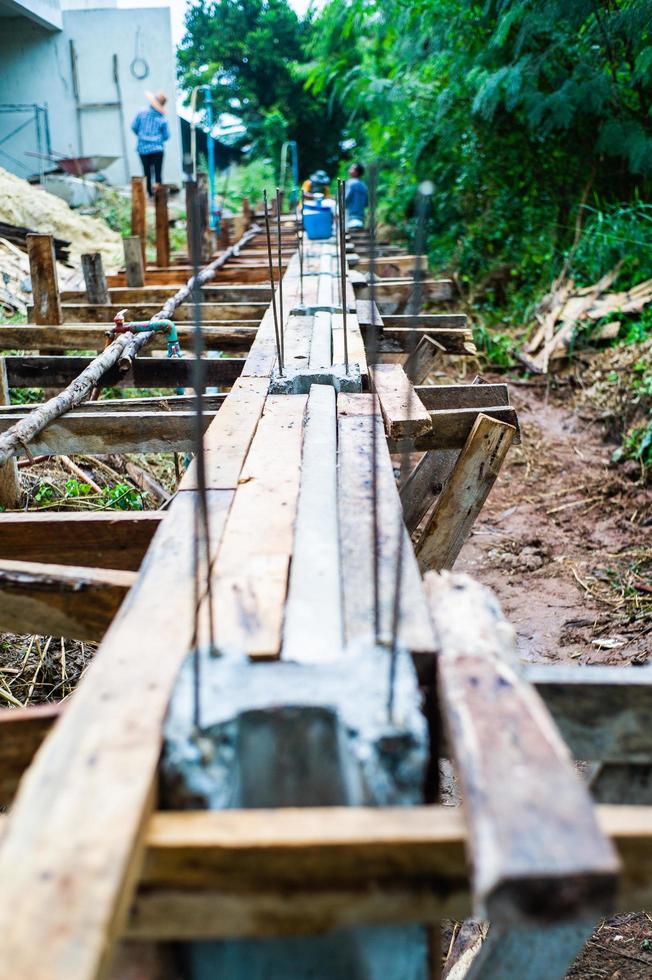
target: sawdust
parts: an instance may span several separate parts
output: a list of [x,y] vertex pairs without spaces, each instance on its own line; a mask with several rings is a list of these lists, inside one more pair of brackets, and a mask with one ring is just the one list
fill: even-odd
[[0,168],[0,221],[18,226],[27,227],[34,231],[54,235],[71,243],[70,256],[72,264],[79,265],[81,254],[85,252],[98,251],[102,253],[106,272],[114,271],[120,263],[121,239],[104,221],[78,213],[72,209],[61,199]]

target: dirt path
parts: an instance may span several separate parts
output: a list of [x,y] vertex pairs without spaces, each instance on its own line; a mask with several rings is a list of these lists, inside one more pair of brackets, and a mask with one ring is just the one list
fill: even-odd
[[[637,466],[614,467],[609,463],[614,446],[604,442],[605,425],[577,401],[570,384],[548,391],[545,382],[510,384],[511,399],[517,409],[523,433],[522,445],[511,449],[504,469],[456,565],[494,589],[505,613],[517,630],[519,656],[526,661],[640,665],[652,658],[652,494],[636,482]],[[641,980],[652,976],[652,918],[645,913],[621,915],[600,924],[568,975],[569,980]],[[506,380],[483,372],[486,381]]]

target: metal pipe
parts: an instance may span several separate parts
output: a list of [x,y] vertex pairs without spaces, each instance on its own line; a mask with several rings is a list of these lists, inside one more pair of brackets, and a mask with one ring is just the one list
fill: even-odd
[[273,313],[277,354],[279,365],[279,374],[283,376],[283,359],[279,331],[275,293],[273,265],[269,217],[267,191],[265,189],[263,193],[264,211],[266,234],[270,283],[272,298],[271,300]]
[[344,180],[338,180],[338,188],[340,219],[339,224],[340,246],[340,261],[343,331],[345,368],[347,375],[349,368],[347,328],[346,272],[346,234],[344,214],[345,203]]
[[282,253],[281,226],[281,196],[280,189],[276,187],[276,206],[277,228],[277,248],[278,266],[279,282],[278,286],[279,304],[279,316],[280,336],[281,350],[283,361],[285,356],[284,339],[284,322],[283,299],[283,276]]

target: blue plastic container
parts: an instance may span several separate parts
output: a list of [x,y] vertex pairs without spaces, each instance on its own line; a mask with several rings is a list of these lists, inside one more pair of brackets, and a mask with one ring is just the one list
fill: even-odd
[[330,238],[332,234],[333,215],[330,207],[323,205],[323,201],[317,200],[304,203],[303,214],[303,225],[308,239],[313,240],[321,240]]

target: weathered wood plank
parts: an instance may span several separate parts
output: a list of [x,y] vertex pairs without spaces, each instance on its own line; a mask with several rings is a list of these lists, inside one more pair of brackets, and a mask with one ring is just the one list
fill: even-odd
[[[29,450],[33,455],[67,455],[81,453],[92,455],[102,455],[110,453],[167,452],[191,452],[193,447],[194,417],[193,411],[109,412],[76,410],[60,417],[46,426],[40,434],[30,441]],[[11,414],[0,414],[0,436],[20,420],[21,415]],[[211,412],[206,412],[202,420],[207,428],[215,414]],[[21,446],[18,455],[27,455],[27,450]]]
[[138,235],[134,235],[123,238],[123,248],[125,264],[125,273],[126,281],[130,288],[142,288],[145,281],[145,270],[144,247]]
[[[105,345],[107,325],[81,324],[60,325],[0,325],[0,350],[38,350],[47,346],[52,350],[77,350],[100,349]],[[210,350],[235,348],[240,350],[248,348],[256,335],[258,322],[245,320],[219,324],[202,324],[202,333],[206,348]],[[189,351],[192,349],[192,334],[195,326],[188,324],[178,324],[177,331],[181,346]],[[166,349],[167,339],[164,333],[156,333],[148,345],[148,349]]]
[[[263,316],[267,308],[267,304],[263,302],[248,302],[220,303],[202,302],[200,306],[200,314],[202,321],[255,319]],[[93,322],[110,324],[116,315],[122,308],[118,304],[100,305],[92,305],[80,303],[62,304],[62,323]],[[129,320],[138,321],[149,320],[160,311],[160,306],[154,302],[149,304],[132,304],[127,311]],[[193,321],[195,314],[194,303],[178,306],[174,313],[175,322]],[[28,319],[31,320],[33,308],[28,307]],[[47,322],[57,322],[48,317]]]
[[135,581],[133,572],[1,559],[0,564],[0,631],[60,636],[78,639],[99,640],[109,627],[125,596]]
[[430,515],[416,546],[416,553],[421,571],[451,569],[499,473],[515,433],[514,427],[480,414]]
[[241,474],[225,530],[216,573],[215,601],[216,621],[219,625],[219,643],[230,649],[238,649],[255,658],[273,658],[279,655],[290,558],[292,553],[299,486],[303,425],[307,396],[268,396]]
[[[214,303],[269,302],[271,298],[271,290],[268,284],[221,284],[219,279],[222,269],[213,280],[201,287],[200,294],[202,302]],[[112,287],[109,291],[109,297],[103,305],[117,305],[123,307],[133,304],[136,308],[145,305],[162,304],[177,292],[178,288],[173,285],[169,286],[148,285],[140,288],[122,287]],[[61,291],[62,302],[69,304],[83,304],[88,302],[83,291],[75,290]]]
[[372,425],[376,424],[377,474],[379,603],[378,612],[378,642],[389,643],[392,639],[398,535],[404,534],[398,642],[402,649],[423,652],[433,650],[433,638],[420,578],[411,544],[403,523],[401,507],[377,399],[371,395],[338,395],[338,501],[346,642],[374,642],[373,504],[372,469]]
[[5,807],[10,804],[21,777],[31,762],[47,733],[61,714],[62,708],[60,703],[29,707],[25,709],[0,709],[0,806]]
[[515,635],[503,618],[493,594],[466,576],[428,573],[425,582],[438,645],[438,675],[441,705],[461,787],[468,826],[475,914],[499,924],[538,923],[571,917],[592,919],[612,910],[619,866],[614,849],[598,827],[590,797],[540,697],[514,672]]
[[131,181],[131,232],[132,236],[137,236],[140,240],[142,252],[143,265],[146,265],[147,219],[147,208],[146,181],[145,177],[137,176],[132,176]]
[[454,450],[431,450],[423,454],[400,489],[400,495],[406,527],[410,533],[415,531],[426,512],[432,504],[435,496],[441,492],[456,463],[459,453]]
[[[145,397],[101,398],[96,401],[85,401],[68,415],[93,414],[124,415],[144,412],[165,414],[171,412],[195,412],[195,400],[193,395],[162,395]],[[227,397],[226,392],[213,395],[205,395],[204,408],[207,413],[215,414],[223,404]],[[4,406],[0,409],[1,415],[10,415],[15,418],[26,414],[26,404],[16,404],[9,406]],[[29,403],[29,411],[38,408],[44,403]]]
[[498,406],[509,406],[509,397],[508,384],[474,384],[432,385],[416,385],[415,390],[425,407],[429,410],[439,411],[443,410]]
[[445,348],[435,340],[427,335],[422,335],[418,341],[413,351],[409,353],[404,365],[404,370],[413,385],[422,385],[434,369],[441,355],[445,352]]
[[[432,431],[412,440],[411,450],[416,452],[434,449],[461,449],[471,432],[480,413],[515,428],[513,441],[516,445],[521,441],[517,415],[513,408],[501,405],[488,407],[434,411],[430,412],[432,420]],[[400,447],[395,439],[389,441],[391,452],[399,451]]]
[[[113,387],[177,388],[191,386],[193,358],[173,358],[139,357],[134,360],[130,370],[122,374],[116,365],[104,374],[102,384]],[[71,383],[94,359],[87,357],[62,356],[40,357],[19,357],[5,357],[10,387],[48,386],[63,387]],[[238,358],[207,359],[205,369],[207,386],[232,384],[240,375],[246,361]]]
[[306,416],[296,528],[285,617],[282,655],[284,659],[312,662],[334,659],[341,655],[343,640],[337,509],[337,431],[335,390],[330,387],[314,384],[310,390]]
[[168,267],[170,260],[170,248],[169,229],[168,206],[168,187],[164,185],[159,185],[155,190],[155,219],[156,241],[156,265],[162,267]]
[[62,323],[62,308],[59,294],[53,237],[49,235],[33,234],[26,235],[26,241],[29,260],[33,300],[32,314],[35,323]]
[[[7,945],[0,966],[1,978],[29,977],[35,980],[89,980],[102,974],[109,961],[112,942],[121,931],[139,873],[143,825],[151,805],[159,755],[162,722],[179,667],[189,651],[193,630],[194,595],[191,546],[195,519],[193,494],[177,495],[147,554],[143,569],[58,724],[54,726],[18,790],[12,813],[0,842],[0,921],[7,932]],[[209,500],[215,553],[232,492],[210,491]]]
[[134,512],[69,513],[48,511],[40,513],[36,512],[6,513],[0,514],[0,559],[13,561],[46,562],[55,557],[58,564],[83,565],[91,559],[95,567],[134,571],[138,569],[163,515],[156,511]]
[[393,439],[401,439],[405,437],[416,437],[430,431],[432,424],[430,415],[416,393],[402,366],[398,364],[377,364],[371,371],[375,390],[379,399],[387,436]]
[[[264,263],[249,263],[234,260],[229,262],[229,266],[222,269],[216,277],[216,283],[265,283],[269,280],[268,266]],[[191,266],[186,265],[185,267],[149,268],[146,274],[146,284],[153,286],[172,286],[178,288],[183,286],[193,271]],[[123,271],[107,276],[107,283],[110,289],[117,287],[127,287],[126,273]]]
[[[81,256],[85,287],[85,293],[80,293],[80,301],[85,297],[85,302],[94,304],[98,303],[103,304],[109,303],[110,299],[103,268],[101,252],[85,253]],[[61,298],[64,299],[64,293]]]

